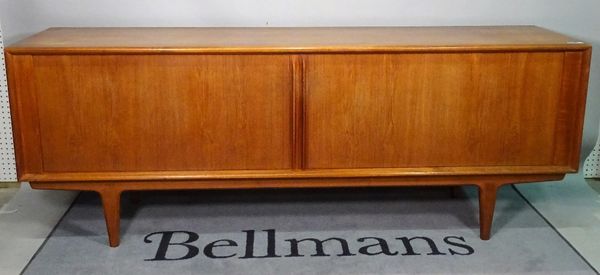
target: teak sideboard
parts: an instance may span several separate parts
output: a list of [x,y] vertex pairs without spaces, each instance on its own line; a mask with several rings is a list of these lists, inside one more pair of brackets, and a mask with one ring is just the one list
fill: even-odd
[[101,194],[111,247],[119,244],[120,195],[123,191],[179,189],[477,185],[479,192],[481,238],[489,240],[497,189],[504,184],[557,180],[578,169],[591,51],[590,45],[535,26],[501,26],[493,27],[356,27],[334,28],[51,28],[6,48],[11,109],[19,181],[28,181],[37,189],[90,190]]

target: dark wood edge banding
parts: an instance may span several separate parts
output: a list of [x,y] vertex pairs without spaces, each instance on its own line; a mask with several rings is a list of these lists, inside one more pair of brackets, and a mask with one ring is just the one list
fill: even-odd
[[304,98],[304,68],[303,57],[300,55],[294,55],[291,57],[292,67],[292,113],[291,117],[292,121],[292,169],[304,169],[304,165],[303,161],[305,152],[303,139],[304,135]]

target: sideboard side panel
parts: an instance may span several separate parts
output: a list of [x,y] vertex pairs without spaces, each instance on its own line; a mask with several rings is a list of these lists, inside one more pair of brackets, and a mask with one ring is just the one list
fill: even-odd
[[560,100],[556,105],[559,111],[556,123],[556,134],[555,153],[554,160],[556,165],[569,166],[574,171],[578,170],[579,166],[581,148],[586,97],[587,93],[591,55],[591,49],[580,51],[565,52],[565,59]]
[[38,101],[35,108],[40,112],[39,124],[43,154],[44,172],[59,172],[162,171],[194,171],[272,169],[289,169],[291,165],[291,128],[292,76],[289,57],[284,55],[34,55],[33,80]]
[[31,55],[14,55],[7,52],[6,57],[7,72],[9,89],[9,95],[13,133],[13,138],[17,168],[17,176],[20,181],[24,175],[31,173],[39,173],[43,172],[42,154],[40,141],[39,122],[39,116],[36,108],[37,104],[37,97],[31,79],[33,72],[33,60]]

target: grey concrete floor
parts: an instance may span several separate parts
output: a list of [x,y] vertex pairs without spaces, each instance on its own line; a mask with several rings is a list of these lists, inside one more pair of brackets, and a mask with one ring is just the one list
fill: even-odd
[[[26,183],[21,188],[16,184],[5,185],[0,190],[0,274],[19,274],[44,241],[70,205],[77,192],[31,190]],[[569,175],[562,181],[517,185],[517,188],[531,204],[596,270],[600,270],[600,242],[596,241],[600,233],[600,180],[584,179],[581,174]],[[24,231],[23,224],[27,226]]]
[[5,275],[20,274],[37,251],[42,245],[71,204],[77,193],[73,192],[60,191],[32,190],[28,184],[24,183],[18,188],[0,188],[0,274]]
[[19,187],[18,183],[0,183],[0,209],[7,203],[8,203],[17,192],[19,190],[18,186]]
[[600,234],[600,181],[596,180],[584,179],[582,174],[569,174],[563,180],[551,182],[526,184],[517,185],[517,188],[531,204],[559,233],[584,258],[598,271],[600,268],[600,242],[597,241]]
[[600,195],[600,179],[585,179],[586,183],[596,192]]

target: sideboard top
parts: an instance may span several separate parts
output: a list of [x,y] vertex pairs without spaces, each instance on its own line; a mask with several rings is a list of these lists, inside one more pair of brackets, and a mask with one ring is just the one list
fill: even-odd
[[558,33],[534,26],[471,26],[467,27],[303,27],[283,28],[279,27],[229,28],[51,28],[16,43],[7,48],[7,52],[18,54],[69,52],[98,53],[158,53],[179,52],[183,53],[200,52],[216,53],[227,52],[364,52],[399,51],[506,50],[540,49],[545,50],[573,50],[589,48],[588,44]]

